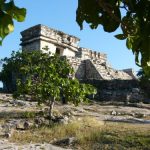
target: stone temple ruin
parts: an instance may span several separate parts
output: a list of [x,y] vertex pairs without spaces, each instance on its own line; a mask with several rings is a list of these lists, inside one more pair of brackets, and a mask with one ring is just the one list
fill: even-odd
[[35,26],[30,28],[22,32],[21,33],[22,36],[21,41],[22,50],[26,51],[37,50],[41,50],[47,52],[43,48],[47,46],[50,52],[54,54],[56,53],[60,55],[61,56],[66,56],[72,65],[75,71],[75,74],[76,78],[81,79],[88,79],[107,80],[119,79],[126,80],[130,80],[135,79],[135,75],[133,73],[132,69],[128,69],[120,71],[118,70],[113,69],[107,62],[107,55],[103,53],[98,52],[85,48],[79,47],[78,44],[80,40],[80,39],[74,36],[66,34],[60,31],[52,29],[43,25],[37,25]]
[[43,49],[44,47],[48,47],[48,51],[49,51],[54,54],[56,53],[60,55],[61,56],[66,56],[69,61],[73,67],[75,71],[75,77],[81,81],[82,82],[90,83],[96,86],[99,90],[98,89],[97,99],[115,100],[119,99],[119,100],[128,98],[129,97],[133,99],[133,97],[139,97],[139,95],[141,95],[138,87],[138,83],[135,75],[134,74],[132,69],[118,70],[113,69],[108,63],[107,60],[107,55],[103,53],[94,51],[90,49],[86,48],[79,47],[78,43],[79,43],[80,39],[76,37],[57,30],[49,28],[49,27],[42,25],[37,25],[32,27],[21,32],[22,37],[21,40],[22,51],[42,50],[44,52],[48,52]]

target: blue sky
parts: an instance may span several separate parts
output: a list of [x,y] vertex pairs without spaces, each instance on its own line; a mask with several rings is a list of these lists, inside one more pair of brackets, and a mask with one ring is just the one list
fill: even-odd
[[120,41],[114,38],[116,37],[113,36],[121,32],[122,31],[118,30],[114,33],[110,34],[111,33],[106,33],[104,32],[102,27],[101,26],[99,27],[95,30],[91,30],[85,22],[84,24],[84,28],[85,29],[81,30],[76,22],[76,18],[77,0],[37,0],[39,1],[31,0],[15,0],[16,4],[20,7],[23,7],[27,8],[27,15],[26,19],[23,23],[19,23],[15,22],[15,31],[5,38],[5,39],[2,46],[0,48],[0,59],[5,57],[9,57],[12,51],[15,50],[19,50],[20,46],[19,47],[21,35],[20,37],[20,32],[28,28],[37,24],[43,24],[48,26],[62,31],[66,33],[74,35],[80,38],[81,40],[79,44],[82,47],[90,48],[94,50],[106,53],[108,58],[108,62],[111,63],[112,67],[119,70],[127,68],[132,68],[137,71],[139,68],[135,65],[134,58],[134,57],[131,51],[127,49],[125,45],[125,41]]

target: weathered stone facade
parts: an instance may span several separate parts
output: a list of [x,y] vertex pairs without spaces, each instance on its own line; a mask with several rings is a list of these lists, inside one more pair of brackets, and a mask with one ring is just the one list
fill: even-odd
[[62,56],[66,55],[67,56],[75,56],[75,55],[78,50],[78,43],[80,39],[74,36],[68,35],[60,31],[55,30],[47,27],[43,25],[37,25],[35,26],[30,28],[22,32],[21,33],[22,37],[21,39],[22,43],[21,43],[23,51],[24,50],[40,50],[45,51],[42,49],[46,46],[48,46],[50,52],[53,53],[58,53]]
[[[125,100],[128,95],[133,95],[132,92],[136,95],[132,90],[132,89],[139,88],[138,83],[138,82],[135,75],[134,74],[132,69],[118,70],[113,69],[108,63],[107,60],[107,55],[103,53],[94,51],[86,48],[82,48],[78,46],[78,41],[79,43],[80,39],[74,36],[63,33],[63,32],[52,29],[43,25],[37,25],[35,26],[30,28],[22,32],[21,33],[22,37],[21,40],[21,44],[23,51],[26,50],[30,51],[31,50],[42,50],[43,52],[47,52],[42,48],[47,47],[52,54],[58,53],[61,56],[66,56],[69,61],[73,67],[75,71],[75,75],[79,80],[94,84],[97,87],[101,89],[99,90],[98,91],[98,97],[102,99],[112,100],[113,99],[117,99],[121,97]],[[96,84],[92,82],[95,81],[99,84],[104,86],[99,86]],[[129,96],[132,97],[133,99],[133,96]],[[140,96],[139,92],[138,93]]]
[[144,94],[140,89],[139,86],[139,82],[136,80],[120,80],[116,79],[112,80],[98,80],[92,79],[94,80],[83,80],[80,82],[88,83],[94,85],[97,89],[97,93],[94,98],[97,100],[110,101],[127,102],[147,102],[147,99],[145,99]]
[[79,43],[80,39],[74,36],[63,33],[63,32],[52,29],[43,25],[37,25],[35,26],[30,28],[22,32],[21,33],[22,37],[21,39],[22,43],[21,43],[23,51],[24,50],[41,50],[44,52],[46,52],[43,48],[47,46],[50,52],[55,54],[56,53],[57,53],[61,56],[66,56],[74,68],[76,73],[76,77],[79,79],[93,79],[104,80],[121,79],[126,80],[135,79],[135,77],[131,69],[123,70],[121,71],[113,69],[107,62],[107,55],[103,53],[97,52],[86,48],[82,48],[78,46],[78,41]]

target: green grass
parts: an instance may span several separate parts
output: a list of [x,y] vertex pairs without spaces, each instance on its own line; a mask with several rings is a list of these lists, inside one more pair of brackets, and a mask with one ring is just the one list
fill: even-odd
[[94,130],[90,132],[83,138],[80,141],[79,145],[81,145],[81,149],[84,149],[85,146],[87,150],[94,149],[114,149],[123,150],[129,149],[134,150],[149,149],[150,147],[150,133],[147,132],[150,130],[150,127],[147,125],[136,125],[117,123],[119,124],[113,123],[112,123],[105,125],[106,126],[102,129],[100,130]]
[[26,118],[34,118],[37,114],[38,116],[38,113],[34,111],[31,110],[27,111],[13,110],[15,111],[4,111],[2,112],[1,110],[0,115],[0,119],[20,119],[23,118],[21,119]]
[[150,149],[150,131],[150,126],[148,125],[136,124],[118,123],[100,122],[93,118],[84,118],[83,120],[70,123],[66,125],[53,125],[51,128],[49,127],[33,128],[23,133],[19,133],[15,132],[10,140],[12,142],[24,143],[28,143],[32,141],[34,143],[50,142],[55,139],[61,139],[67,137],[76,137],[77,139],[76,143],[70,147],[74,149],[85,150],[101,150],[99,149],[106,150],[127,150],[125,149],[134,150],[139,150],[143,149],[147,150]]

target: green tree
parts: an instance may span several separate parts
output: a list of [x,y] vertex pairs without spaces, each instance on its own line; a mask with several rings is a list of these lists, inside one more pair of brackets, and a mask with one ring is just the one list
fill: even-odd
[[15,5],[14,0],[8,0],[10,1],[4,0],[0,0],[0,45],[2,45],[2,42],[5,37],[14,30],[14,24],[13,20],[15,20],[19,22],[23,22],[25,18],[26,14],[26,9],[24,8],[20,8]]
[[114,32],[117,28],[121,27],[122,33],[115,36],[116,38],[120,40],[125,40],[126,38],[126,44],[127,48],[132,50],[132,51],[135,56],[135,61],[138,66],[142,67],[145,73],[146,74],[150,76],[150,1],[148,0],[78,0],[78,4],[76,20],[82,30],[83,28],[83,22],[85,21],[89,24],[92,29],[97,29],[98,25],[102,25],[105,32]]
[[144,69],[143,71],[142,69],[138,71],[137,75],[139,78],[140,82],[140,86],[141,88],[144,92],[149,99],[150,97],[150,91],[149,93],[150,89],[150,76],[147,76],[144,71]]
[[1,80],[4,84],[6,89],[4,89],[8,92],[12,92],[16,90],[16,86],[15,81],[16,83],[17,78],[20,78],[21,74],[20,75],[19,69],[21,66],[21,65],[26,63],[24,58],[25,56],[25,54],[23,55],[20,54],[20,52],[17,52],[13,51],[10,58],[5,57],[5,58],[1,60],[2,65],[2,69],[0,75],[0,82]]
[[[34,99],[38,101],[39,104],[44,103],[46,103],[49,107],[49,118],[52,118],[52,112],[55,100],[59,100],[63,97],[68,101],[74,102],[72,103],[76,105],[77,105],[81,102],[87,100],[86,96],[90,94],[92,94],[96,93],[96,91],[94,87],[90,85],[86,84],[80,84],[78,80],[74,78],[73,77],[73,69],[70,65],[65,57],[54,56],[50,56],[50,54],[43,53],[40,51],[34,51],[32,52],[21,52],[13,53],[11,58],[9,59],[4,59],[7,60],[7,64],[9,67],[10,63],[13,67],[16,66],[16,69],[12,71],[14,72],[16,79],[17,77],[17,90],[14,94],[15,97],[19,97],[21,95],[30,95],[35,98]],[[5,73],[5,69],[3,69],[2,73]]]

